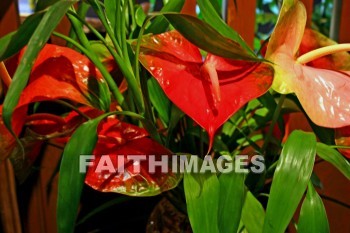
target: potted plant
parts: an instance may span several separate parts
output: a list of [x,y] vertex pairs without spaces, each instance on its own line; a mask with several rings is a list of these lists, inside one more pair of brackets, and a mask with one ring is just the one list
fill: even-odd
[[[147,228],[147,232],[284,232],[288,227],[299,232],[330,232],[324,204],[314,188],[319,184],[313,170],[317,156],[335,166],[346,178],[350,179],[350,166],[347,159],[349,146],[350,102],[348,95],[350,87],[349,70],[350,65],[349,44],[336,44],[316,31],[305,29],[306,13],[303,4],[297,0],[284,0],[274,31],[258,53],[254,52],[239,35],[220,18],[215,1],[197,0],[203,19],[179,13],[185,1],[169,1],[160,12],[147,16],[139,5],[123,0],[87,0],[74,7],[75,1],[38,1],[36,13],[28,17],[18,30],[0,39],[1,76],[5,97],[1,107],[0,141],[1,160],[10,158],[16,166],[17,176],[24,181],[28,176],[28,170],[38,158],[39,150],[45,141],[62,146],[62,155],[58,173],[57,221],[58,233],[74,232],[82,193],[86,185],[100,192],[112,192],[135,197],[148,197],[163,194],[161,200],[151,215]],[[296,111],[303,114],[313,132],[294,131],[290,124]],[[85,15],[89,7],[93,8],[105,30],[105,35],[86,22]],[[65,14],[69,20],[72,28],[68,36],[54,31]],[[64,39],[68,44],[64,47],[47,43],[51,35]],[[82,27],[89,29],[97,40],[89,40]],[[294,214],[299,216],[293,227]]]

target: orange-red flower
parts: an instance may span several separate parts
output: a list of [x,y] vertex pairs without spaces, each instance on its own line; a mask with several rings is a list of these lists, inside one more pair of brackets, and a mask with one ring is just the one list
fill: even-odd
[[255,62],[236,61],[208,54],[204,62],[198,48],[187,40],[176,31],[171,31],[161,34],[144,38],[141,45],[140,60],[143,65],[155,78],[169,99],[203,128],[208,132],[210,140],[210,148],[216,131],[223,124],[238,110],[249,101],[262,95],[268,90],[272,82],[273,70],[269,65]]

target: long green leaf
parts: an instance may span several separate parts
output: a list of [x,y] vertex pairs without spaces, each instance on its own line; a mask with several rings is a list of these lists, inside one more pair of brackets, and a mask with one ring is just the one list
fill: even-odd
[[245,194],[245,184],[244,186],[245,175],[242,173],[230,172],[232,173],[227,173],[221,174],[219,178],[220,186],[219,212],[218,215],[218,224],[220,233],[230,233],[237,232],[241,218],[241,214],[244,202]]
[[[150,26],[145,30],[145,34],[151,33],[154,34],[159,34],[165,31],[169,27],[169,23],[164,16],[159,16],[155,19],[154,19]],[[183,7],[185,0],[179,0],[175,1],[168,1],[168,3],[164,6],[160,12],[162,13],[171,12],[180,12]]]
[[48,7],[54,4],[59,1],[61,0],[38,0],[36,3],[35,10],[36,12],[39,11],[43,10]]
[[167,124],[169,123],[171,107],[171,103],[169,99],[166,96],[161,88],[157,82],[154,78],[152,78],[147,81],[148,90],[150,99],[154,107],[157,111],[158,113],[160,118]]
[[121,9],[120,0],[116,1],[117,0],[105,0],[104,2],[105,6],[105,10],[106,16],[113,32],[116,37],[122,35],[118,35],[116,34],[120,32],[120,29],[117,27],[119,26],[123,26],[125,25],[120,25],[121,11]]
[[30,39],[26,50],[14,75],[13,80],[10,86],[7,94],[4,101],[3,112],[3,117],[4,123],[8,129],[12,130],[11,120],[13,112],[15,108],[18,103],[21,93],[27,84],[30,74],[33,65],[38,54],[45,44],[49,38],[52,32],[56,27],[63,17],[71,5],[75,3],[75,1],[59,1],[50,7],[43,17],[38,26],[35,30],[32,37]]
[[0,61],[2,61],[10,57],[18,52],[27,44],[34,32],[36,28],[42,19],[44,15],[45,12],[41,12],[32,15],[27,18],[19,28],[18,30],[13,32],[6,35],[0,39]]
[[218,220],[217,216],[218,212],[219,195],[220,189],[220,185],[216,174],[211,174],[207,173],[203,174],[199,173],[195,174],[196,173],[185,172],[184,179],[184,186],[187,206],[187,210],[191,225],[194,233],[218,233]]
[[267,207],[265,220],[264,224],[263,233],[280,233],[285,231],[305,191],[311,176],[315,159],[316,151],[316,138],[314,134],[302,132],[303,131],[293,131],[289,137],[283,149],[274,175]]
[[301,208],[299,220],[298,225],[298,233],[329,233],[330,231],[326,211],[321,198],[317,193],[313,186],[311,181],[308,186],[308,191],[305,198]]
[[335,149],[334,149],[327,145],[322,143],[317,143],[317,155],[326,161],[330,163],[336,167],[345,177],[350,180],[350,163]]
[[215,10],[218,16],[221,18],[222,14],[222,6],[221,8],[222,1],[220,0],[209,0],[209,1]]
[[99,123],[104,116],[89,121],[80,126],[72,136],[64,150],[60,168],[60,172],[58,186],[57,220],[58,228],[58,233],[69,233],[74,232],[75,221],[77,214],[81,194],[84,183],[85,173],[80,173],[80,155],[90,155],[93,151],[98,138],[97,135],[97,128]]
[[248,191],[246,197],[243,208],[242,213],[242,221],[245,227],[249,233],[261,233],[263,226],[265,217],[265,213],[264,209],[261,204],[254,196],[251,192]]
[[224,36],[233,40],[241,45],[245,50],[249,52],[250,55],[254,55],[254,53],[238,33],[224,22],[219,15],[217,10],[210,1],[206,0],[198,0],[197,2],[200,8],[202,14],[205,21],[213,27]]
[[253,61],[262,61],[260,59],[250,53],[247,49],[243,48],[240,44],[233,40],[228,37],[222,35],[213,27],[201,20],[192,16],[173,13],[165,13],[164,15],[174,27],[176,29],[185,37],[192,43],[200,48],[213,54],[219,56],[233,59]]

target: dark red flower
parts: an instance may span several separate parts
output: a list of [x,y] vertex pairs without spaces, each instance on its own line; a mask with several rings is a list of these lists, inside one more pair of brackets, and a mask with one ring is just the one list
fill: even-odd
[[[86,184],[99,191],[108,192],[115,192],[133,196],[152,196],[175,187],[181,179],[181,175],[171,171],[171,152],[160,144],[147,137],[147,132],[143,129],[130,124],[121,122],[114,118],[101,123],[98,132],[98,141],[93,153],[96,157],[93,161],[93,165],[89,167],[85,181]],[[148,156],[154,156],[157,161],[161,160],[161,156],[168,156],[169,160],[169,168],[168,172],[161,172],[158,166],[154,173],[150,173]],[[104,163],[101,159],[103,155],[107,155],[108,161],[112,162],[113,166],[112,170],[102,170],[102,172],[97,171],[99,166]],[[133,156],[138,155],[147,156],[147,159],[136,163],[127,157],[131,155]],[[123,172],[116,170],[122,166],[124,167]],[[124,158],[121,165],[118,156]]]

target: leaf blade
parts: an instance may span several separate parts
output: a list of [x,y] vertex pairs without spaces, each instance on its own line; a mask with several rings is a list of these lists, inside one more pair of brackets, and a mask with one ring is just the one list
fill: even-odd
[[308,186],[308,190],[305,198],[302,205],[298,225],[298,233],[329,233],[330,231],[326,211],[321,198],[317,193],[313,186],[311,181]]
[[346,178],[350,180],[350,163],[336,150],[323,143],[317,143],[317,155],[337,168]]
[[164,15],[171,24],[187,39],[192,43],[204,50],[216,55],[227,58],[250,61],[263,61],[254,55],[250,53],[237,42],[225,36],[220,34],[218,31],[208,24],[192,16],[173,13],[165,13]]
[[30,38],[33,34],[37,26],[43,18],[44,12],[40,12],[32,15],[27,18],[19,28],[18,30],[13,32],[6,35],[0,39],[0,44],[2,45],[0,48],[0,61],[2,61],[10,57],[20,51],[28,42]]
[[[316,138],[314,134],[302,132],[303,131],[293,131],[283,148],[273,179],[271,190],[266,212],[266,216],[263,229],[263,233],[284,232],[288,225],[302,197],[311,176],[316,154]],[[284,202],[284,206],[280,204]]]
[[261,204],[254,196],[251,192],[248,191],[246,197],[243,208],[242,213],[242,221],[245,227],[249,233],[261,233],[261,230],[263,227],[265,217],[265,213],[264,209]]
[[101,116],[97,118],[89,121],[80,126],[72,136],[65,148],[63,154],[60,168],[60,172],[58,184],[57,220],[58,228],[58,233],[63,233],[74,232],[74,228],[76,216],[84,183],[85,173],[79,173],[80,157],[82,155],[90,155],[93,151],[98,139],[97,134],[97,128],[100,121],[105,116]]
[[184,186],[187,206],[187,210],[191,225],[194,233],[219,233],[218,226],[218,220],[217,216],[218,212],[219,192],[220,185],[218,179],[215,174],[203,174],[199,173],[197,174],[193,173],[185,172],[184,177]]
[[[159,34],[166,31],[166,30],[169,26],[169,23],[164,16],[158,16],[145,31],[145,34],[151,33],[155,34]],[[160,12],[162,13],[169,12],[180,12],[183,7],[185,0],[179,0],[175,1],[168,1],[168,3],[162,8]]]
[[252,55],[254,55],[254,54],[250,48],[239,34],[233,29],[226,24],[221,18],[218,11],[218,6],[213,4],[213,1],[203,0],[199,0],[197,1],[203,15],[204,20],[210,25],[218,30],[222,35],[235,41],[238,43]]
[[232,173],[224,173],[219,176],[220,188],[219,211],[218,217],[218,221],[220,233],[228,232],[227,233],[233,232],[237,232],[239,226],[245,195],[245,184],[244,186],[245,175],[242,173],[230,172]]

